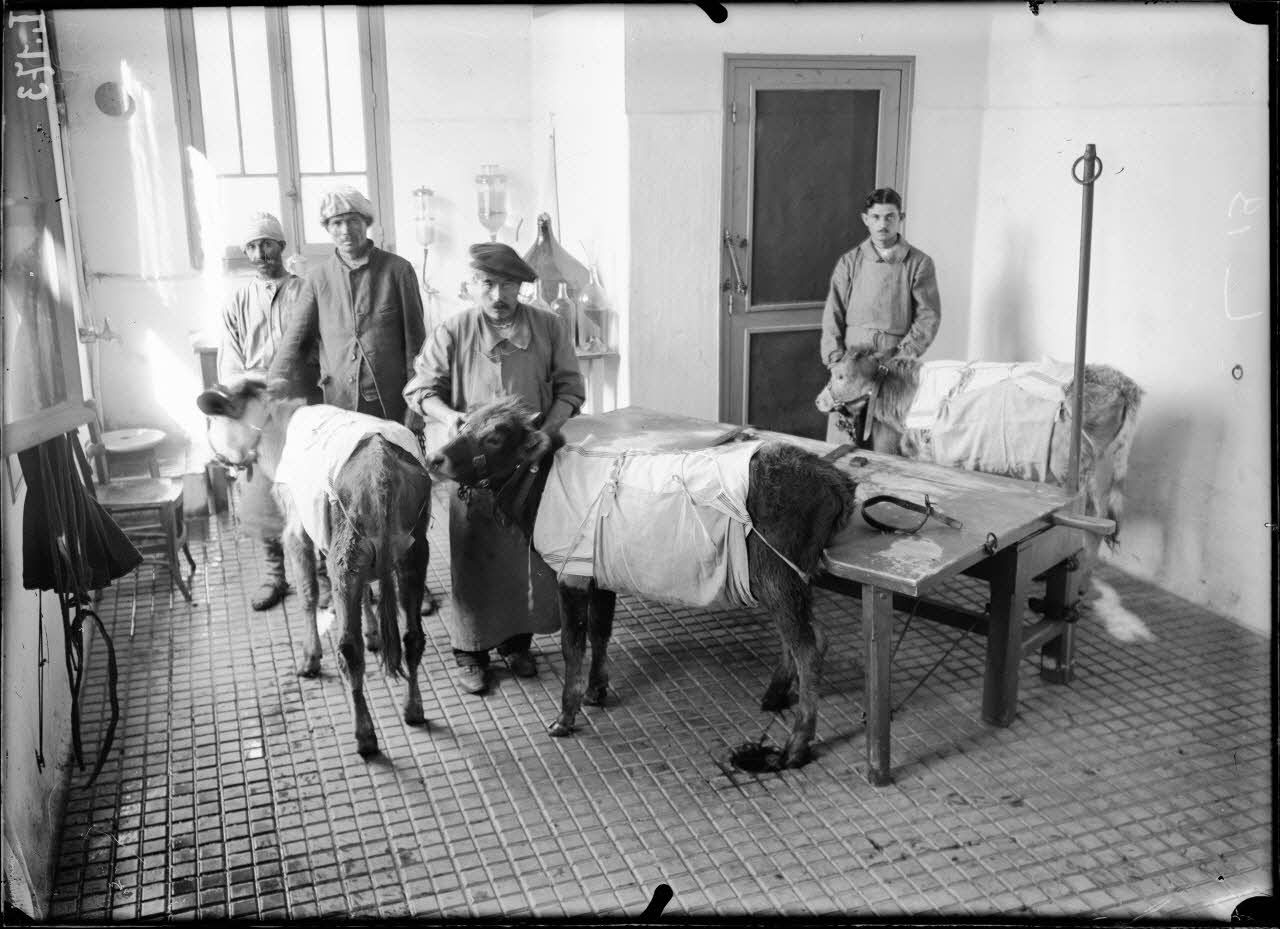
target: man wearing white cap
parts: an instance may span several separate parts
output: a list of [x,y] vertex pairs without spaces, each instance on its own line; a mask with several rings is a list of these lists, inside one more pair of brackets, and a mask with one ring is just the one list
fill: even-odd
[[298,304],[270,372],[269,383],[275,393],[299,393],[305,373],[303,361],[312,348],[319,348],[320,386],[327,404],[400,422],[421,433],[421,416],[406,407],[402,392],[413,368],[413,360],[425,338],[425,324],[418,279],[410,261],[375,246],[366,233],[374,218],[371,201],[356,189],[344,185],[328,192],[321,201],[320,218],[336,247],[334,253],[306,275]]
[[[291,311],[301,290],[301,280],[285,270],[283,263],[285,236],[279,219],[264,211],[249,217],[241,233],[241,247],[256,273],[252,279],[237,289],[222,311],[223,331],[218,353],[218,381],[228,385],[249,377],[265,378],[289,322]],[[239,514],[241,525],[261,538],[265,551],[265,569],[262,582],[250,605],[256,610],[267,610],[278,604],[288,591],[280,537],[284,519],[270,492],[271,484],[261,472],[255,472],[241,484]],[[319,402],[318,389],[308,392],[308,402]],[[314,384],[316,367],[313,355],[309,366]]]

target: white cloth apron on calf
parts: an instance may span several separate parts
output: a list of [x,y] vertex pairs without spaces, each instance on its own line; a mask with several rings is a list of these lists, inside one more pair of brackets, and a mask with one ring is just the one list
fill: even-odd
[[746,507],[750,460],[762,443],[744,442],[679,453],[638,450],[593,453],[589,448],[570,444],[556,452],[534,527],[534,546],[556,574],[593,577],[603,588],[691,606],[757,605],[751,592],[745,539],[753,528]]
[[328,552],[331,531],[327,501],[337,499],[333,486],[338,474],[365,437],[378,434],[408,452],[426,468],[418,442],[411,430],[399,423],[329,405],[315,405],[298,408],[290,420],[275,480],[291,498],[297,517],[315,545],[323,551]]

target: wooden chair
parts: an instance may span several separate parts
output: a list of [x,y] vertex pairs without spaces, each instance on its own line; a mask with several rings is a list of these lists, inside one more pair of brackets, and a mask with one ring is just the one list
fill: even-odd
[[[94,467],[97,482],[95,490],[98,501],[127,534],[146,560],[161,560],[168,569],[171,581],[176,584],[186,600],[191,602],[190,576],[184,580],[179,559],[179,552],[185,556],[193,576],[196,566],[189,550],[184,516],[183,483],[181,479],[160,477],[153,447],[141,451],[150,452],[149,477],[111,479],[109,464],[111,452],[95,416],[88,424],[89,442],[85,450]],[[138,448],[130,448],[129,452],[138,452]]]

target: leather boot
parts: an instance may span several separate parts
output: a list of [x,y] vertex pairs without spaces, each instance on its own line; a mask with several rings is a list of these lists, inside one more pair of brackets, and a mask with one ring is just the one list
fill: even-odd
[[265,565],[263,579],[255,597],[251,601],[252,608],[256,611],[265,611],[278,605],[289,591],[285,573],[285,562],[282,544],[279,538],[265,541],[264,548],[264,557]]

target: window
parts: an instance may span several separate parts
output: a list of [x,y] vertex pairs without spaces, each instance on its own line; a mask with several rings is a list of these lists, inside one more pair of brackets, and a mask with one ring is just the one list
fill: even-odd
[[367,193],[378,215],[371,236],[389,249],[392,220],[389,166],[386,159],[388,133],[385,55],[381,10],[376,7],[307,6],[303,7],[202,7],[166,11],[180,134],[187,156],[184,177],[192,264],[201,267],[206,246],[232,267],[245,263],[237,237],[247,215],[265,209],[280,216],[291,252],[314,258],[326,255],[332,246],[318,218],[322,192],[336,184],[350,184]]

